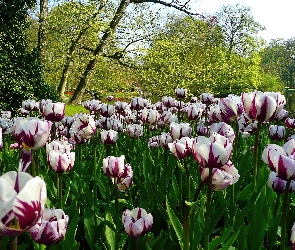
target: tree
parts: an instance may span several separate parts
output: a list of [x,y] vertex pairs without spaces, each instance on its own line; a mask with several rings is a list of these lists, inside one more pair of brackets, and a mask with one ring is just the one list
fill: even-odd
[[272,75],[276,77],[287,87],[294,88],[295,58],[295,38],[287,40],[282,40],[280,39],[272,40],[268,47],[263,51],[262,56],[263,60],[261,65],[263,70],[267,73]]
[[174,3],[174,2],[169,3],[164,1],[158,0],[143,0],[145,1],[139,0],[121,0],[117,6],[115,11],[112,16],[109,20],[108,25],[103,29],[102,34],[97,45],[93,51],[93,57],[89,61],[86,66],[79,80],[79,82],[74,94],[70,101],[72,103],[77,103],[81,100],[82,96],[86,89],[88,85],[88,77],[92,74],[94,69],[97,64],[97,58],[103,55],[104,50],[113,36],[116,30],[127,11],[128,7],[132,8],[132,5],[142,4],[147,2],[160,4],[165,6],[174,8],[191,14],[188,8],[189,1],[183,3],[180,1]]
[[25,31],[28,25],[28,9],[34,4],[34,0],[13,0],[9,1],[0,1],[0,8],[1,12],[0,19],[0,89],[1,93],[5,93],[0,96],[0,109],[5,110],[11,110],[14,112],[21,106],[21,102],[26,99],[33,99],[50,98],[54,100],[58,99],[58,95],[54,91],[49,85],[45,83],[42,77],[42,67],[39,62],[38,57],[38,52],[35,50],[28,52]]
[[[147,49],[146,55],[142,59],[144,65],[143,69],[139,72],[142,80],[142,85],[145,90],[155,96],[172,95],[175,88],[178,87],[188,88],[192,94],[198,95],[204,92],[209,92],[213,93],[217,96],[225,96],[231,93],[239,94],[243,91],[250,91],[256,89],[260,83],[260,57],[258,53],[253,53],[247,57],[232,52],[231,56],[231,60],[228,60],[228,49],[224,42],[222,29],[209,18],[208,21],[194,20],[190,18],[170,18],[171,22],[168,24],[156,35],[151,47]],[[229,67],[233,70],[228,71]]]

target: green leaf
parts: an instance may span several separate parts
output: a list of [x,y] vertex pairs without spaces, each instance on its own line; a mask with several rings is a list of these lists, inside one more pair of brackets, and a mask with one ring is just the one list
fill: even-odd
[[181,224],[177,217],[171,208],[168,201],[168,197],[166,195],[166,202],[167,212],[171,223],[177,236],[180,245],[182,248],[183,242],[183,229]]
[[214,249],[220,246],[227,238],[232,231],[232,228],[227,228],[229,229],[224,229],[220,236],[209,243],[209,249]]
[[70,217],[70,221],[69,226],[64,239],[63,242],[64,249],[69,250],[74,249],[78,249],[78,245],[75,239],[75,237],[78,225],[79,219],[79,213],[76,212],[75,217],[71,219]]
[[106,219],[109,223],[113,224],[113,226],[111,229],[109,226],[106,226],[105,230],[105,234],[106,238],[111,250],[116,250],[115,247],[115,232],[112,228],[115,228],[115,226],[113,222],[113,220],[110,213],[108,212],[106,212]]

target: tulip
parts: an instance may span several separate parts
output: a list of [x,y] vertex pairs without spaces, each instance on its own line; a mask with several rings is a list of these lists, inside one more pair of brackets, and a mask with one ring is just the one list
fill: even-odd
[[190,102],[191,103],[197,103],[198,102],[198,98],[196,97],[191,97]]
[[[239,178],[239,175],[237,169],[230,163],[227,164],[229,165],[225,165],[222,169],[213,168],[212,175],[212,189],[215,191],[219,191],[227,187],[228,186],[233,184],[237,182]],[[208,185],[209,168],[204,168],[200,167],[201,178],[203,182],[207,185]]]
[[278,114],[277,116],[277,120],[280,121],[285,121],[288,116],[289,113],[290,112],[284,109],[282,109]]
[[157,110],[149,109],[144,108],[141,113],[141,120],[145,123],[149,125],[155,124],[158,120],[159,120],[160,116],[159,112]]
[[269,128],[269,137],[274,140],[283,140],[285,137],[286,130],[284,126],[271,125]]
[[74,166],[75,156],[75,152],[64,152],[61,150],[53,150],[48,153],[47,154],[47,160],[50,167],[54,172],[59,173],[69,172],[72,168]]
[[115,110],[115,107],[113,105],[105,104],[101,104],[100,111],[102,116],[106,117],[110,117],[114,114]]
[[214,123],[210,126],[209,133],[211,135],[215,132],[219,134],[224,136],[229,139],[230,142],[233,142],[235,137],[235,135],[234,131],[231,126],[224,122],[220,122],[218,123]]
[[244,111],[239,118],[238,116],[238,121],[239,129],[241,132],[245,132],[251,134],[255,132],[257,128],[258,122],[251,119],[249,117]]
[[160,134],[158,138],[159,140],[159,145],[163,148],[167,149],[169,148],[168,144],[173,142],[173,138],[171,137],[170,133],[169,133],[164,132]]
[[50,102],[43,105],[42,116],[47,120],[54,122],[60,122],[63,118],[65,114],[65,103],[58,102],[56,103]]
[[162,102],[165,107],[170,108],[175,106],[175,99],[173,97],[163,96],[162,98]]
[[35,225],[41,216],[42,215],[47,197],[45,182],[39,177],[34,177],[34,178],[27,173],[21,172],[10,171],[0,177],[0,234],[7,236],[16,236],[25,232]]
[[109,156],[107,158],[103,159],[103,170],[106,175],[112,178],[126,178],[128,173],[128,169],[126,165],[124,164],[125,158],[125,156],[123,155],[119,157]]
[[200,136],[206,136],[208,134],[208,130],[206,126],[205,125],[201,123],[201,124],[198,125],[196,129],[196,134]]
[[107,99],[109,102],[113,100],[115,98],[112,96],[107,96]]
[[126,129],[127,134],[132,138],[136,138],[144,136],[143,135],[143,126],[139,124],[129,124]]
[[28,111],[35,111],[39,109],[39,105],[38,102],[37,102],[34,100],[26,100],[22,102],[22,108]]
[[[286,188],[287,181],[283,180],[276,176],[276,173],[272,171],[269,176],[268,182],[268,186],[276,192],[281,194],[285,192],[285,188]],[[291,181],[290,190],[288,191],[293,192],[295,191],[295,182],[293,181]]]
[[246,112],[250,119],[253,119],[261,122],[268,121],[274,118],[275,114],[280,112],[283,107],[278,105],[276,99],[269,93],[265,93],[258,91],[254,92],[248,93],[242,93],[242,100],[245,112]]
[[116,110],[121,113],[125,111],[124,110],[128,107],[128,103],[124,102],[117,101],[119,102],[115,102],[114,105]]
[[144,99],[140,97],[135,97],[131,99],[131,109],[134,110],[142,110],[140,109],[144,108],[145,102],[144,104]]
[[12,133],[14,121],[8,118],[0,118],[0,126],[2,129],[2,133],[5,134],[10,134]]
[[241,101],[237,102],[236,101],[234,98],[226,97],[228,98],[222,98],[219,103],[220,113],[221,117],[221,121],[223,121],[229,124],[230,123],[237,119],[237,118],[243,111],[243,107]]
[[83,143],[86,140],[91,138],[94,134],[96,130],[95,122],[92,116],[84,114],[83,114],[76,118],[76,119],[72,126],[71,125],[70,132],[71,136],[75,139],[75,141]]
[[205,104],[208,105],[213,103],[214,99],[214,98],[213,94],[208,93],[204,93],[200,95],[200,101]]
[[285,123],[286,127],[294,129],[295,127],[295,119],[287,118],[285,121]]
[[173,140],[180,139],[182,137],[190,137],[192,130],[189,123],[178,123],[172,122],[170,125],[170,133],[173,139]]
[[17,142],[25,147],[27,147],[36,150],[42,148],[48,140],[52,123],[53,122],[47,121],[43,121],[38,118],[35,118],[30,117],[26,118],[20,118],[16,119],[13,128],[13,134],[14,138]]
[[60,209],[45,209],[40,220],[38,221],[36,225],[32,227],[29,231],[31,236],[36,243],[41,244],[48,246],[61,242],[65,235],[67,230],[68,226],[69,217]]
[[88,110],[90,111],[90,114],[94,114],[94,115],[98,113],[100,110],[101,106],[101,102],[98,100],[92,99],[94,100],[90,100],[83,102],[83,106]]
[[223,136],[215,133],[208,138],[203,136],[198,136],[194,141],[192,147],[192,152],[195,159],[202,167],[207,168],[222,168],[228,161],[231,154],[232,149],[232,145],[227,138]]
[[295,144],[295,140],[293,139],[292,139],[287,142],[281,147],[277,145],[273,144],[269,144],[264,150],[262,154],[262,158],[264,162],[268,164],[271,170],[276,172],[277,176],[281,179],[286,181],[295,179],[295,161],[294,156]]
[[204,107],[202,105],[196,104],[192,104],[188,106],[185,109],[185,111],[187,115],[189,120],[199,120],[201,117],[204,111]]
[[168,146],[172,154],[179,159],[183,159],[188,156],[191,155],[192,149],[192,139],[188,137],[182,137],[182,138],[171,143],[168,143]]
[[106,145],[110,145],[116,143],[116,142],[118,138],[118,132],[113,130],[102,130],[100,134],[101,142]]
[[3,143],[2,136],[2,129],[0,126],[0,151],[3,147]]
[[164,111],[160,117],[161,120],[166,124],[170,124],[172,122],[178,122],[178,117],[170,112],[171,111]]
[[125,192],[127,188],[128,188],[132,185],[133,177],[133,172],[131,167],[130,164],[126,164],[125,167],[126,168],[128,169],[126,171],[127,173],[125,178],[117,178],[117,184],[118,188],[121,192]]
[[152,227],[153,223],[153,219],[152,215],[147,213],[145,209],[141,208],[136,208],[132,210],[125,210],[122,216],[122,223],[124,226],[125,230],[129,237],[134,238],[141,236],[147,233]]
[[159,136],[154,136],[148,139],[148,147],[151,148],[158,148],[160,144],[159,143]]
[[176,88],[175,91],[175,95],[179,98],[185,98],[187,94],[187,89],[180,88]]

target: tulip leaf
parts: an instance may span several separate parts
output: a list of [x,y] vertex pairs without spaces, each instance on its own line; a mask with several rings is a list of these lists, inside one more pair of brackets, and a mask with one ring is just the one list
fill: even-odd
[[[116,250],[115,247],[115,231],[113,229],[106,225],[105,232],[105,234],[106,238],[111,250]],[[111,214],[108,212],[106,212],[106,220],[115,226],[113,222],[113,220]]]
[[180,245],[182,248],[183,242],[183,229],[181,224],[177,217],[171,208],[169,202],[168,203],[168,198],[166,195],[166,202],[167,212],[172,225],[177,236]]
[[78,249],[78,245],[75,239],[75,237],[78,225],[79,219],[79,213],[76,213],[74,217],[71,219],[70,217],[70,221],[69,226],[64,239],[63,245],[64,245],[66,250],[74,249]]
[[[231,249],[231,246],[236,239],[240,231],[241,230],[237,230],[233,235],[233,236],[230,237],[225,244],[221,244],[223,245],[221,249],[222,250],[226,250]],[[233,249],[235,249],[234,247]]]
[[227,228],[229,229],[224,229],[220,236],[219,237],[214,239],[214,240],[210,242],[209,247],[209,249],[215,249],[225,241],[232,231],[232,228]]
[[149,246],[153,249],[155,250],[162,249],[163,249],[164,246],[169,238],[169,234],[168,236],[163,230],[161,230],[160,235],[159,235],[154,239],[153,240],[150,244]]

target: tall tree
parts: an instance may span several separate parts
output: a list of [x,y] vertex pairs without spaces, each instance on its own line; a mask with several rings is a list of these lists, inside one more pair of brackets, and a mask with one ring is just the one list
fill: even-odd
[[70,101],[72,103],[79,103],[88,85],[88,78],[92,73],[97,63],[97,58],[103,55],[103,51],[108,44],[114,34],[122,19],[126,15],[127,9],[130,5],[134,5],[139,4],[150,2],[151,3],[155,3],[163,5],[167,7],[171,7],[191,14],[188,8],[189,1],[183,2],[179,1],[175,2],[167,2],[159,0],[121,0],[117,6],[116,9],[107,26],[103,31],[99,41],[97,45],[93,51],[93,58],[90,59],[86,66],[84,71],[81,76],[77,87],[73,96]]

